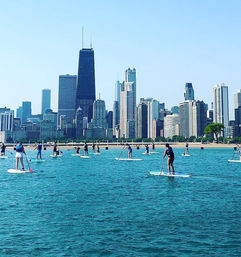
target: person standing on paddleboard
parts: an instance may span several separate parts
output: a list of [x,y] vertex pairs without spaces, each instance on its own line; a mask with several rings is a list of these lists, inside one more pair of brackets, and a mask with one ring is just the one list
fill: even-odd
[[147,144],[145,148],[146,148],[146,154],[149,154],[149,146]]
[[58,154],[59,156],[59,151],[57,149],[57,143],[55,140],[53,147],[53,155],[57,156]]
[[16,170],[18,170],[18,167],[19,159],[22,167],[22,170],[24,170],[23,158],[23,154],[27,155],[26,154],[24,150],[24,146],[23,148],[22,142],[19,142],[16,146]]
[[76,150],[76,154],[80,154],[80,147],[79,146],[75,148]]
[[100,153],[100,148],[98,143],[97,148],[97,153]]
[[2,143],[1,148],[1,156],[5,156],[5,155],[6,145],[5,147],[4,143]]
[[42,153],[41,155],[42,151],[42,145],[39,141],[37,145],[34,149],[35,151],[37,148],[37,155],[36,157],[37,161],[39,156],[41,161],[42,159]]
[[84,147],[84,155],[87,156],[88,156],[88,146],[87,142],[85,142]]
[[170,147],[170,146],[167,142],[166,147],[166,148],[164,152],[163,159],[163,161],[166,155],[168,157],[167,162],[167,166],[169,174],[172,167],[172,169],[173,175],[175,172],[173,164],[175,158],[174,153],[172,147]]
[[132,158],[132,149],[130,145],[128,144],[127,143],[128,154],[128,158]]

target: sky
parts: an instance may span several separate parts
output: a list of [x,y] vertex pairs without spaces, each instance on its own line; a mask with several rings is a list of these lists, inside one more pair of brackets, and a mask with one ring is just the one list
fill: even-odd
[[107,108],[111,111],[114,98],[114,84],[117,79],[123,81],[125,69],[135,67],[137,71],[137,103],[140,97],[153,97],[161,102],[165,102],[167,108],[177,105],[184,100],[183,96],[185,83],[189,82],[193,83],[195,94],[195,99],[204,101],[210,105],[212,98],[212,87],[219,83],[224,83],[229,87],[230,115],[233,119],[233,95],[241,86],[241,1],[237,0],[165,0],[151,0],[147,1],[131,0],[91,0],[87,1],[77,0],[43,0],[39,1],[27,0],[0,0],[0,91],[1,101],[0,108],[5,106],[15,109],[24,101],[32,101],[32,110],[34,114],[41,112],[41,89],[50,88],[52,92],[52,109],[56,111],[58,102],[58,76],[65,74],[77,74],[78,62],[78,53],[82,46],[82,29],[84,25],[84,46],[89,48],[92,37],[92,43],[95,53],[96,94],[106,101]]

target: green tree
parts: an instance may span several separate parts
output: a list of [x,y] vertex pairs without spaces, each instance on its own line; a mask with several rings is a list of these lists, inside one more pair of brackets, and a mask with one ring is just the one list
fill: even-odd
[[212,134],[214,134],[216,139],[217,139],[217,144],[218,142],[218,135],[223,131],[224,127],[224,125],[220,123],[212,123],[210,124],[204,129],[204,133],[207,135]]

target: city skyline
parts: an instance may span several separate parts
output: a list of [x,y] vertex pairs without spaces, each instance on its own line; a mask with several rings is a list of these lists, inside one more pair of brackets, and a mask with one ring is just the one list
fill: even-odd
[[[81,27],[85,25],[84,42],[84,47],[90,47],[90,33],[93,39],[93,47],[95,51],[96,93],[100,93],[105,101],[108,110],[112,109],[114,94],[114,85],[117,79],[124,80],[123,70],[129,67],[135,67],[138,75],[137,103],[141,97],[154,97],[161,102],[167,103],[167,108],[182,102],[183,86],[186,82],[192,82],[195,92],[195,98],[202,100],[210,105],[212,98],[212,89],[215,84],[224,83],[229,86],[230,104],[230,118],[233,119],[233,94],[240,88],[241,80],[239,73],[239,62],[241,55],[239,47],[241,39],[237,32],[241,19],[237,11],[240,4],[232,2],[228,6],[217,0],[210,3],[194,3],[190,1],[186,1],[182,4],[175,0],[171,3],[154,1],[147,5],[128,2],[129,8],[125,9],[125,2],[112,4],[94,2],[96,8],[91,8],[84,2],[71,1],[75,8],[71,8],[69,4],[52,2],[43,1],[39,5],[24,0],[22,3],[14,3],[16,13],[12,11],[13,3],[4,3],[2,7],[4,11],[0,17],[2,33],[5,39],[1,43],[0,54],[3,61],[0,67],[1,73],[0,80],[3,104],[15,110],[24,101],[33,101],[33,113],[38,113],[41,100],[39,96],[43,88],[51,88],[53,110],[57,110],[57,104],[58,76],[62,74],[77,74],[77,68],[78,52],[81,48]],[[134,18],[131,22],[127,19],[123,19],[121,24],[112,18],[120,13],[125,17],[129,16],[133,9],[135,10]],[[226,12],[233,12],[229,19],[224,19]],[[79,18],[78,14],[80,8],[86,10]],[[10,99],[8,91],[9,87],[14,92]],[[128,36],[128,43],[122,40],[123,35]],[[104,10],[103,14],[97,11],[100,6]],[[65,14],[69,19],[60,20]],[[91,20],[94,15],[98,23]],[[224,38],[222,33],[226,33],[229,37]],[[22,51],[16,51],[17,44]],[[51,12],[55,15],[47,15]],[[144,13],[146,18],[142,20]],[[57,29],[60,24],[61,30]],[[202,14],[205,13],[205,20]],[[232,41],[232,46],[228,43]],[[29,38],[30,33],[33,37]],[[57,8],[58,12],[54,12]]]

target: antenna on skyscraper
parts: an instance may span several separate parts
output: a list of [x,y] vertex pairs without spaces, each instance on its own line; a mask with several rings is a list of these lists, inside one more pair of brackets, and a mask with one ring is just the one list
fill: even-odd
[[92,35],[90,35],[90,47],[92,50]]
[[82,50],[84,47],[84,26],[82,26]]

